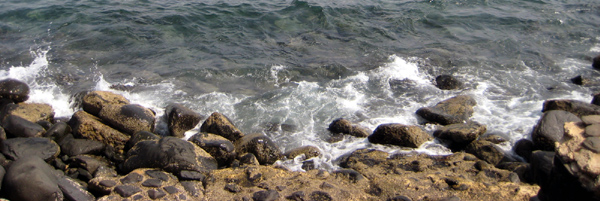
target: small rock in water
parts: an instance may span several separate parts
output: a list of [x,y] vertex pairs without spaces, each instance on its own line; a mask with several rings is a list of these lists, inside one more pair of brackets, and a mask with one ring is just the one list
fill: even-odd
[[194,128],[200,121],[203,117],[199,114],[188,108],[180,104],[171,104],[167,106],[166,111],[168,126],[169,130],[173,136],[178,137],[183,137],[185,132]]
[[0,81],[0,98],[7,98],[12,100],[16,103],[25,101],[30,97],[28,96],[30,91],[29,86],[25,83],[21,81],[13,79],[7,79]]
[[600,55],[597,56],[593,58],[593,62],[592,64],[593,68],[600,70]]
[[451,90],[460,89],[463,87],[463,83],[459,80],[453,76],[449,75],[440,75],[436,77],[436,87],[443,90]]

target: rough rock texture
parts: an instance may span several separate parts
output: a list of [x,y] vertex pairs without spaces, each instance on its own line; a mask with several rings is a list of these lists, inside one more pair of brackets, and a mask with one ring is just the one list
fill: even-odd
[[236,156],[235,147],[232,142],[221,136],[213,134],[207,133],[198,133],[187,140],[197,145],[206,151],[212,156],[216,159],[220,167],[228,166],[234,160]]
[[59,188],[63,193],[65,200],[76,201],[94,201],[96,200],[94,196],[89,192],[82,185],[75,181],[67,177],[63,176],[58,178],[58,186]]
[[[165,200],[197,200],[184,187],[173,174],[155,169],[137,169],[124,176],[116,177],[96,177],[89,182],[89,186],[90,190],[103,196],[97,200],[121,200],[125,198],[129,198],[135,200],[152,200],[156,199]],[[203,191],[196,191],[196,197],[201,195]]]
[[230,168],[213,171],[211,175],[211,182],[207,183],[205,195],[206,198],[218,198],[221,200],[251,200],[254,198],[269,200],[268,197],[274,196],[275,192],[279,195],[279,200],[369,200],[367,199],[378,200],[376,197],[365,192],[369,184],[367,180],[365,179],[355,183],[343,177],[337,177],[321,170],[313,170],[306,172],[292,172],[268,166],[252,166],[244,168]]
[[329,126],[329,131],[335,134],[346,134],[357,137],[367,137],[371,134],[367,131],[367,129],[362,127],[358,125],[354,125],[349,121],[345,119],[341,118],[334,120]]
[[61,138],[58,142],[62,153],[68,156],[75,156],[83,154],[98,154],[104,152],[105,145],[101,142],[95,140],[83,139],[75,139],[72,134],[68,134]]
[[58,178],[53,168],[38,157],[34,156],[30,157],[25,157],[18,160],[14,161],[7,171],[3,183],[2,189],[12,193],[8,193],[8,199],[13,200],[63,200],[63,194],[58,185]]
[[11,99],[12,100],[17,103],[26,101],[29,97],[29,92],[30,90],[27,84],[21,81],[13,79],[5,79],[0,81],[0,99],[5,98]]
[[558,142],[556,151],[557,157],[571,175],[575,176],[584,188],[595,193],[594,194],[596,199],[600,199],[600,151],[598,148],[600,145],[600,139],[597,137],[586,137],[584,128],[581,123],[573,122],[569,122],[564,124],[565,133],[564,137]]
[[161,137],[153,133],[145,131],[140,131],[135,133],[131,136],[131,137],[127,142],[125,146],[125,151],[127,151],[131,149],[134,145],[141,141],[150,140],[159,140],[160,138]]
[[370,186],[364,191],[380,200],[387,200],[402,195],[413,200],[440,200],[450,197],[455,196],[461,200],[528,200],[537,193],[539,187],[510,182],[512,173],[505,170],[498,169],[476,158],[472,155],[464,153],[457,153],[447,156],[430,156],[423,154],[413,153],[394,155],[390,157],[388,153],[375,150],[362,149],[354,152],[340,165],[344,167],[353,169],[365,177]]
[[464,88],[463,87],[464,84],[459,80],[453,76],[449,75],[440,75],[436,77],[436,87],[443,90],[452,90]]
[[154,126],[155,114],[150,110],[139,105],[135,104],[128,104],[124,105],[108,105],[103,107],[100,111],[98,116],[105,122],[115,128],[127,134],[131,135],[139,131],[146,131],[151,132],[154,130]]
[[259,133],[246,135],[235,142],[236,152],[241,155],[245,153],[251,153],[255,155],[258,161],[261,165],[272,164],[283,157],[281,151],[277,145],[271,141],[268,137],[264,135]]
[[18,116],[22,118],[32,122],[45,121],[52,122],[54,117],[54,113],[53,108],[49,104],[35,103],[21,103],[17,104],[9,104],[4,107],[3,112],[3,116],[13,115]]
[[200,121],[203,117],[199,114],[188,108],[180,104],[171,104],[166,107],[165,113],[166,112],[168,127],[170,132],[172,136],[179,137],[184,137],[184,133],[189,130],[193,129]]
[[15,137],[40,137],[45,133],[45,129],[40,125],[22,118],[18,116],[14,115],[10,115],[6,117],[2,123],[2,125],[7,133]]
[[473,121],[468,122],[463,124],[453,124],[449,125],[439,128],[433,133],[434,137],[439,139],[446,143],[449,148],[455,151],[464,149],[468,144],[475,140],[480,136],[486,132],[486,126]]
[[47,161],[49,161],[57,157],[60,153],[60,149],[58,145],[53,141],[46,138],[34,137],[29,138],[12,138],[5,140],[1,142],[1,152],[8,158],[12,160],[17,160],[24,157],[35,156]]
[[373,134],[368,137],[368,139],[371,143],[384,144],[388,144],[401,146],[414,148],[418,148],[422,144],[427,141],[432,140],[432,137],[424,131],[418,126],[409,126],[401,124],[395,124],[383,124],[378,126],[373,133]]
[[200,129],[201,132],[211,133],[219,135],[224,137],[233,142],[245,135],[236,127],[234,125],[227,117],[222,114],[216,112],[212,113],[210,117],[208,117],[202,125]]
[[119,131],[114,129],[107,125],[103,124],[100,119],[86,112],[82,111],[77,111],[72,117],[68,124],[70,125],[73,130],[73,133],[75,137],[85,138],[95,140],[111,146],[115,148],[120,152],[123,150],[125,143],[129,140],[130,136],[124,134]]
[[92,91],[87,94],[83,97],[82,106],[83,110],[93,115],[98,115],[100,111],[104,106],[111,105],[122,105],[129,104],[129,100],[120,95],[111,92],[105,91]]
[[156,141],[157,140],[149,140],[138,142],[132,149],[127,152],[127,158],[122,167],[123,171],[128,172],[140,168],[160,168],[168,172],[171,172],[177,174],[183,170],[189,170],[201,172],[206,172],[217,168],[217,162],[212,156],[202,149],[194,144],[178,138],[168,136]]
[[497,165],[501,162],[511,161],[507,154],[505,153],[498,147],[493,143],[489,141],[483,140],[476,140],[471,143],[466,147],[465,152],[472,154],[481,159],[493,165]]
[[565,122],[581,122],[580,118],[573,114],[569,112],[560,110],[551,110],[545,112],[540,119],[534,129],[532,133],[532,137],[534,146],[538,149],[549,151],[554,151],[554,143],[558,141],[563,137],[564,133],[563,126]]
[[542,112],[553,110],[561,110],[569,112],[574,114],[579,117],[590,115],[600,115],[600,106],[575,100],[546,100],[543,105]]
[[314,146],[307,145],[307,146],[298,147],[291,150],[285,152],[284,155],[287,159],[292,159],[296,157],[297,156],[304,154],[304,158],[306,159],[314,157],[317,157],[321,155],[321,153],[320,149]]
[[429,121],[437,123],[444,125],[460,123],[463,123],[469,119],[473,113],[473,108],[476,104],[476,102],[471,96],[460,95],[440,102],[433,107],[425,107],[418,109],[416,113],[423,118]]

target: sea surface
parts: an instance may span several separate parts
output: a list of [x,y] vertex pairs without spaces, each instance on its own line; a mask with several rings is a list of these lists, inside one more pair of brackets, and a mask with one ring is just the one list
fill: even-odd
[[[173,0],[1,0],[0,5],[0,78],[15,78],[25,81],[32,89],[30,102],[50,103],[55,110],[57,117],[69,117],[76,109],[72,101],[79,93],[91,90],[106,90],[122,94],[133,102],[157,111],[157,133],[165,135],[164,108],[170,103],[180,103],[205,116],[218,112],[225,114],[245,133],[265,133],[285,151],[304,145],[318,146],[324,155],[315,159],[321,169],[336,169],[336,158],[357,149],[366,147],[392,152],[407,151],[399,147],[370,144],[365,138],[346,137],[340,142],[328,143],[329,133],[326,128],[334,119],[342,117],[373,130],[382,123],[420,125],[431,134],[436,126],[426,124],[414,113],[418,109],[457,95],[471,95],[478,101],[472,120],[487,125],[487,133],[501,135],[510,140],[502,146],[508,152],[516,140],[527,138],[541,114],[543,100],[551,99],[574,99],[588,102],[600,87],[573,85],[569,79],[579,75],[596,79],[600,73],[591,67],[591,59],[600,53],[600,1],[594,0],[353,0],[327,1],[255,0],[249,1]],[[453,75],[465,82],[465,89],[445,91],[435,87],[433,78],[443,74]],[[452,153],[436,141],[430,141],[415,151],[433,154],[447,154]],[[298,171],[302,158],[278,162]],[[188,137],[197,132],[197,128],[186,133]]]

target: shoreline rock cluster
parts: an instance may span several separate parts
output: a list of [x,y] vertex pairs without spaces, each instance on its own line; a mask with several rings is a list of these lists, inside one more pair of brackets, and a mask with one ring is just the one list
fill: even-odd
[[[425,121],[442,125],[431,136],[417,125],[383,124],[371,132],[344,119],[337,119],[331,123],[329,129],[332,134],[345,134],[357,137],[367,137],[370,142],[403,147],[416,148],[435,137],[456,153],[446,156],[431,156],[414,152],[391,155],[382,151],[367,149],[357,150],[338,159],[341,169],[330,172],[315,168],[311,158],[322,154],[318,147],[304,146],[282,153],[276,144],[262,133],[242,133],[224,114],[214,113],[206,118],[179,104],[171,104],[165,108],[165,115],[171,136],[161,136],[153,133],[156,116],[155,112],[111,92],[91,91],[82,96],[79,110],[69,119],[55,119],[51,106],[44,104],[25,103],[29,90],[26,84],[11,79],[0,81],[0,152],[0,178],[3,182],[0,188],[0,197],[12,200],[422,200],[529,200],[537,196],[543,201],[547,192],[554,189],[545,183],[559,178],[555,176],[561,160],[567,165],[567,172],[576,179],[567,181],[577,184],[587,192],[595,192],[597,188],[589,174],[597,172],[595,168],[587,169],[584,163],[579,162],[581,156],[596,156],[597,140],[587,135],[581,144],[554,134],[536,134],[540,140],[519,142],[514,151],[531,163],[523,162],[498,148],[497,144],[505,141],[501,136],[485,135],[485,125],[469,120],[476,102],[470,96],[457,96],[443,101],[434,106],[421,108],[416,112]],[[589,107],[596,111],[596,106],[582,105],[578,102],[558,100],[544,105],[544,110],[568,109],[575,114],[589,115]],[[548,153],[532,150],[542,147],[547,150],[553,142],[562,150],[572,150],[573,143],[593,151],[573,156],[558,151],[555,158]],[[294,172],[275,164],[277,160],[294,158],[304,155],[304,172]],[[186,140],[181,139],[184,132],[193,128],[201,122],[200,132]],[[571,121],[572,117],[560,117],[555,122]],[[551,130],[539,125],[541,131]],[[551,118],[549,114],[541,118]],[[573,129],[560,127],[568,131]]]

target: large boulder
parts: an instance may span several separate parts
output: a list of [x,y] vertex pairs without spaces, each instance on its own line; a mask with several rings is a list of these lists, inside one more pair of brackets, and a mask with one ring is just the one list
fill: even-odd
[[476,101],[472,97],[464,95],[460,95],[440,102],[433,107],[424,107],[417,110],[416,114],[429,121],[437,123],[444,125],[460,123],[463,123],[469,119],[473,113],[473,108],[476,104]]
[[532,135],[532,140],[536,148],[541,150],[550,151],[554,151],[555,147],[555,142],[559,141],[563,137],[564,133],[564,122],[581,122],[581,119],[575,115],[569,112],[561,110],[551,110],[545,112],[542,116],[533,130]]
[[234,142],[245,135],[236,127],[234,125],[227,117],[220,113],[214,112],[205,121],[202,125],[200,129],[201,132],[211,133],[219,135],[224,137],[233,142]]
[[99,141],[105,144],[113,147],[122,152],[124,146],[127,142],[131,136],[126,135],[115,129],[109,126],[104,124],[100,119],[84,111],[79,111],[74,114],[69,122],[69,124],[73,130],[74,136],[80,138],[85,138],[94,140]]
[[154,130],[154,126],[155,116],[154,112],[140,105],[136,104],[129,104],[125,105],[108,105],[103,107],[100,111],[98,116],[105,122],[115,128],[127,134],[131,135],[139,131],[146,131],[151,132]]
[[454,151],[461,150],[463,149],[470,143],[486,132],[486,126],[473,121],[468,121],[467,123],[461,124],[453,124],[449,125],[439,128],[433,133],[434,137],[439,139],[446,143],[448,147]]
[[463,86],[464,84],[459,80],[453,76],[449,75],[440,75],[435,78],[436,83],[436,87],[443,90],[454,90],[463,88]]
[[251,153],[255,155],[261,165],[272,164],[283,157],[281,151],[277,145],[271,141],[272,140],[265,135],[258,133],[246,135],[235,142],[236,152],[240,155],[247,153]]
[[92,91],[85,95],[82,100],[82,106],[83,110],[93,115],[98,115],[102,108],[108,105],[122,105],[129,104],[129,100],[122,96],[111,92],[105,91]]
[[63,200],[64,196],[58,185],[58,177],[54,169],[40,158],[35,156],[28,156],[15,161],[12,164],[7,170],[2,187],[5,192],[11,192],[7,194],[9,200]]
[[12,136],[17,137],[40,137],[45,133],[45,129],[40,125],[27,120],[15,115],[10,115],[5,118],[2,124],[6,132]]
[[373,143],[382,144],[388,144],[401,146],[405,147],[418,148],[422,144],[428,141],[432,140],[432,137],[424,131],[418,126],[409,126],[401,124],[392,123],[390,124],[383,124],[378,126],[373,133],[373,134],[368,137],[369,142]]
[[367,137],[371,134],[367,131],[367,129],[362,127],[358,125],[354,125],[349,121],[345,119],[341,118],[334,120],[329,126],[328,130],[333,133],[336,134],[345,134],[357,137]]
[[188,108],[180,104],[171,104],[166,107],[166,112],[168,127],[170,132],[172,136],[179,137],[184,137],[184,133],[189,130],[193,129],[200,121],[203,117],[199,114]]
[[207,133],[197,133],[187,140],[197,145],[206,151],[212,156],[216,159],[220,167],[228,166],[235,159],[236,155],[235,151],[235,147],[232,142],[225,138],[221,136],[213,134]]
[[75,139],[72,134],[68,134],[63,137],[57,141],[57,142],[60,147],[63,154],[69,156],[75,156],[83,154],[101,154],[104,150],[105,146],[102,142],[94,140],[86,139]]
[[600,115],[600,106],[580,101],[576,100],[546,100],[543,104],[542,112],[553,110],[561,110],[569,112],[574,114],[579,117],[590,115]]
[[26,101],[29,97],[29,93],[30,91],[29,86],[25,83],[21,81],[13,79],[5,79],[0,81],[0,99],[3,98],[7,98],[12,100],[17,103]]
[[17,160],[24,157],[31,156],[35,156],[43,159],[49,161],[57,157],[60,153],[60,147],[53,141],[49,139],[45,138],[35,137],[29,138],[12,138],[5,140],[1,142],[1,152],[8,158],[12,160]]
[[140,131],[135,133],[134,133],[126,144],[125,147],[125,151],[127,151],[131,149],[134,145],[141,141],[150,140],[159,140],[160,138],[161,137],[153,133],[145,131]]
[[142,169],[137,169],[123,176],[115,177],[96,177],[89,182],[89,189],[97,194],[104,195],[97,200],[197,200],[192,198],[191,194],[178,180],[173,174],[156,169],[151,169],[146,168]]
[[13,115],[18,116],[32,122],[45,121],[52,122],[54,118],[54,114],[55,114],[51,105],[42,103],[20,103],[18,104],[8,104],[3,108],[2,113],[2,117],[5,117],[9,115]]
[[127,153],[127,157],[122,167],[123,171],[128,172],[138,168],[160,168],[168,172],[171,172],[177,174],[184,170],[188,170],[202,172],[206,172],[217,168],[218,166],[217,161],[209,154],[201,148],[190,142],[177,138],[168,136],[162,138],[159,140],[148,140],[139,142],[131,149]]

